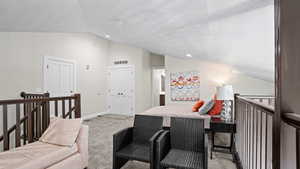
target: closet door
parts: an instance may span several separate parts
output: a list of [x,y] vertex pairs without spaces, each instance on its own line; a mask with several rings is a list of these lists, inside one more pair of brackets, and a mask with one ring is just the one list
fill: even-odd
[[51,96],[68,96],[73,94],[75,90],[75,71],[76,65],[74,61],[63,60],[56,58],[49,57],[45,57],[44,66],[44,90],[45,92],[49,92]]
[[135,95],[134,88],[135,80],[134,75],[135,75],[133,66],[114,66],[108,68],[108,81],[107,102],[107,113],[112,114],[133,115],[134,113],[134,101]]

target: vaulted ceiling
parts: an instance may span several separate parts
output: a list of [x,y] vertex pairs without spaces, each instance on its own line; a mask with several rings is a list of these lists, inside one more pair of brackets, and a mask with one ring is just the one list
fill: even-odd
[[0,0],[0,31],[58,32],[90,32],[102,37],[109,33],[111,40],[125,43],[140,47],[156,53],[178,57],[185,57],[188,52],[195,58],[203,59],[232,65],[241,72],[244,72],[263,79],[272,80],[274,72],[274,11],[273,0]]

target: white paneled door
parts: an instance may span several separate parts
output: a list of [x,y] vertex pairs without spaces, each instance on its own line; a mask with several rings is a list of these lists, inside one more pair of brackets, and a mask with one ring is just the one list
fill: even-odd
[[44,90],[45,92],[49,92],[51,96],[68,96],[74,94],[76,85],[75,86],[76,70],[76,64],[74,61],[64,60],[56,58],[50,57],[45,57],[44,64]]
[[135,74],[134,67],[132,66],[113,66],[108,68],[108,81],[107,102],[107,113],[112,114],[133,115],[135,110]]

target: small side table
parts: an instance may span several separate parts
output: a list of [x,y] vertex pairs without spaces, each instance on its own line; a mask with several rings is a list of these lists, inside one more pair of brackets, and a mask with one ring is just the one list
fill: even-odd
[[[212,137],[211,154],[211,160],[213,151],[215,152],[219,152],[232,154],[233,158],[234,156],[234,148],[233,150],[234,145],[236,129],[236,125],[234,121],[225,121],[220,118],[212,117],[210,123],[210,132],[212,133]],[[230,133],[231,137],[230,141],[230,145],[228,146],[219,145],[215,145],[215,133]],[[220,148],[228,151],[223,151],[215,148]]]

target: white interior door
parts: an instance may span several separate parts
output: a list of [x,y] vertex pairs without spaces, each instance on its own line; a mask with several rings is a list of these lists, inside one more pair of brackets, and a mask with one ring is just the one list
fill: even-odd
[[52,96],[68,96],[74,93],[75,91],[75,79],[76,63],[73,61],[63,60],[56,58],[49,57],[45,57],[44,66],[44,90],[45,92],[49,92]]
[[108,77],[107,106],[107,112],[110,114],[115,114],[130,115],[134,114],[134,110],[135,104],[134,105],[135,93],[134,87],[135,81],[135,76],[134,67],[132,66],[114,66],[108,68]]

